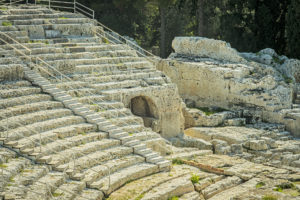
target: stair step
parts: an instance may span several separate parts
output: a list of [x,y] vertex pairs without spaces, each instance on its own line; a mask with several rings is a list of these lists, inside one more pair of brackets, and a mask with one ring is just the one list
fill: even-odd
[[[158,168],[156,165],[143,163],[139,164],[128,167],[114,173],[110,175],[110,180],[109,182],[109,177],[107,176],[98,181],[91,184],[89,188],[99,189],[105,193],[107,195],[108,195],[125,184],[126,184],[126,182],[135,180],[148,175],[158,172]],[[110,181],[110,186],[109,184]]]
[[166,200],[176,196],[181,196],[187,193],[193,192],[194,191],[194,187],[191,181],[190,180],[190,176],[183,176],[185,177],[181,177],[170,180],[159,185],[155,187],[144,195],[143,200]]
[[127,156],[126,156],[107,161],[107,162],[88,169],[85,172],[85,177],[84,181],[86,182],[88,186],[94,182],[98,179],[108,175],[109,173],[111,174],[123,168],[124,168],[144,162],[145,159],[139,156],[135,155],[129,155]]

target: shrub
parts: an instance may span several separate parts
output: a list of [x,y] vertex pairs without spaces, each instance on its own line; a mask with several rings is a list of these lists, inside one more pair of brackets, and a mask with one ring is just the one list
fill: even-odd
[[260,188],[266,185],[265,184],[264,182],[260,182],[256,184],[256,188]]
[[172,160],[172,164],[175,164],[180,165],[184,164],[184,161],[180,159],[176,159],[176,158]]
[[270,195],[266,195],[261,199],[264,200],[277,200],[277,197]]
[[8,21],[3,21],[2,24],[2,26],[12,26],[12,23]]
[[192,183],[195,184],[199,182],[200,178],[198,175],[194,174],[193,174],[191,178]]

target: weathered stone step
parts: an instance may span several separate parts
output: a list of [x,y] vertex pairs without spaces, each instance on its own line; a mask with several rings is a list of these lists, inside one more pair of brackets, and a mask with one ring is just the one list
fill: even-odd
[[104,177],[100,180],[91,184],[90,188],[100,189],[102,191],[107,195],[114,191],[125,184],[126,184],[126,182],[135,180],[145,176],[150,175],[154,173],[157,173],[159,169],[157,165],[143,163],[141,164],[134,165],[111,174],[110,179],[110,186],[109,183],[109,178],[108,176]]
[[[54,192],[55,199],[58,199],[71,200],[78,196],[85,187],[85,183],[84,182],[76,181],[70,181],[63,184],[57,188]],[[69,191],[71,192],[66,192]]]
[[67,109],[55,109],[53,110],[41,111],[37,111],[37,112],[20,115],[7,118],[0,121],[0,131],[7,131],[7,128],[12,129],[19,128],[17,127],[28,125],[34,123],[48,120],[56,118],[59,118],[64,116],[68,116],[73,114],[71,110]]
[[122,157],[130,154],[134,152],[133,151],[132,148],[130,148],[122,146],[115,146],[111,145],[110,147],[105,147],[109,149],[104,149],[90,153],[85,156],[81,155],[81,157],[77,158],[74,164],[74,160],[70,160],[70,162],[62,165],[57,166],[56,169],[60,171],[69,168],[75,172],[77,171],[81,172],[82,170],[89,169],[104,162],[118,158],[122,158]]
[[[5,82],[0,85],[1,90],[17,89],[21,88],[22,87],[29,87],[33,85],[28,81],[23,81],[23,80],[21,81],[13,81]],[[0,67],[4,67],[4,64],[3,66],[1,65]]]
[[104,198],[104,196],[102,192],[98,190],[90,189],[86,189],[82,191],[80,195],[80,196],[75,197],[75,199],[73,200],[79,200],[94,199],[100,200]]
[[49,192],[54,193],[55,189],[64,183],[65,181],[64,174],[62,173],[55,172],[51,172],[37,181],[32,185],[29,187],[28,188],[29,191],[27,193],[25,198],[23,199],[37,199],[37,197],[36,191],[37,192],[42,194],[38,197],[40,199],[42,199],[49,198],[50,196]]
[[157,138],[161,139],[161,137],[158,133],[151,131],[143,131],[145,132],[140,132],[134,133],[135,138],[141,141],[149,140],[154,139],[159,139]]
[[199,193],[195,191],[189,193],[187,193],[180,197],[179,198],[178,200],[202,200]]
[[173,197],[177,197],[194,191],[194,187],[191,181],[190,180],[190,176],[186,176],[184,177],[180,177],[166,182],[161,184],[156,187],[155,187],[147,193],[146,193],[144,197],[141,198],[141,200],[167,200]]
[[[75,158],[76,159],[84,155],[97,151],[109,148],[120,144],[120,141],[116,140],[106,139],[104,139],[100,141],[96,141],[85,144],[67,149],[56,154],[51,155],[52,159],[51,164],[58,166],[59,165],[64,164],[70,161]],[[80,163],[83,164],[85,163]]]
[[[101,103],[105,104],[107,102],[114,102],[112,101],[107,101],[105,96],[97,94],[93,94],[95,95],[89,95],[81,97],[78,97],[77,100],[82,103],[85,104],[94,104],[94,103],[102,105],[101,104]],[[107,103],[107,107],[109,104],[110,103]],[[111,104],[115,105],[114,103]],[[105,107],[104,105],[103,107]]]
[[[119,64],[119,62],[121,67],[123,62],[135,62],[144,61],[144,59],[139,57],[133,57],[127,56],[129,57],[113,57],[89,59],[77,59],[73,60],[76,66],[81,65],[87,65],[112,64]],[[56,60],[54,61],[48,61],[48,62],[51,66],[55,66],[64,61],[65,60]]]
[[0,132],[1,137],[6,138],[6,136],[10,136],[6,139],[9,141],[17,140],[21,138],[30,136],[40,132],[46,131],[57,128],[61,127],[75,124],[84,123],[84,119],[78,116],[74,116],[70,115],[72,116],[66,116],[59,118],[52,119],[44,121],[34,123],[14,129],[10,129],[9,131]]
[[134,80],[124,80],[126,81],[112,82],[100,83],[94,84],[91,86],[97,90],[101,90],[99,91],[111,89],[124,88],[133,88],[140,85],[140,81]]
[[105,72],[112,75],[115,74],[121,74],[121,72],[128,73],[127,69],[131,73],[135,72],[132,70],[137,69],[153,69],[153,67],[149,62],[145,61],[122,61],[124,62],[119,62],[107,64],[103,63],[93,63],[87,64],[85,63],[76,65],[75,70],[76,73],[86,73],[93,74],[101,76],[102,74],[100,73]]
[[5,31],[5,35],[6,34],[9,36],[14,38],[19,37],[28,37],[28,32],[24,31]]
[[36,9],[30,8],[32,9],[9,9],[10,14],[15,15],[24,15],[28,14],[26,15],[37,14],[53,14],[54,12],[50,9],[42,8]]
[[104,74],[95,72],[91,74],[84,74],[76,75],[72,78],[77,80],[78,79],[86,82],[97,83],[101,83],[113,81],[114,81],[135,80],[151,78],[152,77],[156,77],[161,75],[161,73],[157,72],[147,72],[139,71],[135,73],[124,72],[124,73],[119,72],[121,73],[119,74]]
[[10,117],[18,115],[22,115],[28,113],[32,113],[38,111],[45,110],[49,110],[61,108],[63,107],[63,104],[61,102],[53,101],[42,101],[40,102],[32,103],[20,105],[12,107],[7,108],[4,110],[0,110],[0,120]]
[[41,92],[41,89],[40,88],[28,87],[22,87],[24,88],[15,89],[1,90],[0,93],[0,98],[12,98],[22,96],[36,94]]
[[119,127],[124,131],[131,133],[135,133],[143,131],[145,129],[144,125],[138,124],[131,124],[133,125],[129,124],[121,124],[123,125]]
[[143,118],[132,115],[128,115],[130,116],[122,116],[115,118],[114,117],[108,120],[111,122],[115,125],[118,126],[123,127],[121,126],[128,125],[140,125],[144,126]]
[[52,19],[42,18],[38,18],[34,19],[30,19],[32,20],[24,19],[17,19],[11,20],[15,26],[20,25],[35,25],[52,24],[79,24],[90,23],[91,21],[91,19],[87,18],[56,18]]
[[30,13],[32,14],[16,14],[2,15],[0,18],[2,20],[11,20],[11,21],[16,20],[20,20],[27,19],[25,20],[40,19],[51,19],[68,18],[81,18],[81,16],[79,15],[68,13],[61,13],[43,14],[45,13],[36,14]]
[[57,88],[64,90],[68,90],[83,89],[83,88],[85,89],[89,88],[90,89],[94,89],[90,87],[89,83],[81,81],[72,81],[64,79],[63,81],[57,80],[53,80],[52,78],[51,82],[55,84]]
[[260,182],[258,178],[254,178],[246,182],[232,188],[226,190],[216,195],[211,198],[208,199],[211,200],[222,200],[233,199],[239,195],[244,194],[242,193],[246,193],[249,191],[254,190],[256,189],[256,185]]
[[105,110],[101,110],[101,112],[99,112],[99,115],[108,119],[121,117],[123,116],[125,117],[129,115],[132,115],[130,110],[126,108],[124,108],[124,106],[118,109],[119,108],[116,108],[110,107],[109,109]]
[[123,168],[126,168],[132,165],[133,165],[144,162],[146,160],[145,159],[139,156],[135,155],[130,155],[126,156],[107,161],[107,162],[88,169],[84,172],[85,176],[84,180],[87,184],[88,186],[90,185],[98,179],[108,175],[109,173],[113,173]]
[[229,177],[217,182],[216,183],[209,186],[202,191],[203,194],[206,199],[208,199],[221,192],[228,189],[233,187],[243,182],[242,181],[240,178],[239,178],[235,176],[231,177]]
[[100,98],[96,100],[94,99],[90,100],[84,99],[86,100],[80,100],[78,101],[84,104],[91,104],[89,105],[85,105],[91,109],[89,110],[94,110],[96,112],[105,112],[106,110],[115,109],[123,109],[125,105],[120,102],[112,101],[105,101],[104,97],[98,97]]
[[1,164],[1,180],[3,180],[0,184],[4,184],[3,186],[7,184],[10,184],[14,182],[13,177],[15,176],[22,171],[25,167],[30,165],[30,161],[28,159],[22,158],[12,158],[8,160],[8,162]]
[[[47,61],[53,61],[58,60],[65,59],[69,60],[74,61],[77,59],[87,59],[104,58],[117,57],[136,56],[135,51],[131,50],[113,50],[115,51],[111,51],[93,52],[87,52],[71,53],[73,52],[67,53],[61,53],[41,54],[36,54],[39,58],[44,60]],[[35,60],[33,55],[33,61]]]
[[292,107],[294,109],[299,109],[300,108],[300,104],[293,104]]
[[[46,175],[49,171],[49,170],[47,167],[43,166],[30,166],[32,167],[27,167],[21,170],[20,172],[9,181],[4,191],[5,194],[8,194],[13,195],[20,198],[21,199],[25,197],[26,192],[26,188],[34,183],[39,179]],[[20,188],[21,186],[24,190],[24,194],[20,194]]]
[[[79,133],[80,135],[79,136],[86,135],[90,132],[96,130],[96,127],[90,124],[76,124],[78,125],[73,125],[55,129],[48,131],[37,134],[18,140],[18,143],[23,149],[28,148],[32,148],[38,146],[39,146],[40,140],[45,148],[46,152],[47,151],[45,145],[49,143],[54,142],[59,139],[63,139],[69,137],[77,136]],[[95,139],[99,139],[97,134],[89,140]],[[88,142],[88,136],[86,140],[85,138],[82,142]],[[67,144],[68,147],[71,144]],[[91,137],[90,134],[89,137]]]
[[[14,31],[18,31],[18,29],[14,26],[0,26],[0,31],[3,32]],[[5,15],[8,16],[10,15]]]
[[35,153],[40,154],[42,154],[38,157],[43,156],[48,156],[56,152],[58,152],[66,150],[66,149],[85,144],[91,142],[104,139],[105,138],[107,138],[107,134],[106,133],[102,133],[98,132],[96,133],[91,133],[83,134],[61,140],[52,141],[52,142],[42,146],[41,153],[39,147],[36,147],[34,150]]

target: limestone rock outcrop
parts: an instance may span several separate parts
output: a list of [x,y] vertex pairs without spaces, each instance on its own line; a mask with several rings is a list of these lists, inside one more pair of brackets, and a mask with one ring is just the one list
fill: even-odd
[[246,123],[254,123],[263,121],[267,121],[273,123],[282,123],[286,125],[288,130],[292,131],[295,136],[300,136],[300,130],[298,126],[300,120],[298,116],[299,111],[291,108],[297,108],[297,101],[294,100],[297,95],[297,90],[299,83],[297,83],[299,70],[298,60],[289,59],[284,56],[278,56],[274,50],[270,49],[265,49],[256,54],[250,53],[239,53],[228,44],[223,41],[214,40],[200,37],[196,38],[179,37],[174,39],[173,46],[175,53],[173,53],[166,59],[161,61],[156,67],[171,78],[172,82],[176,83],[181,97],[186,101],[191,101],[195,102],[195,107],[217,107],[242,112],[241,116],[246,119]]

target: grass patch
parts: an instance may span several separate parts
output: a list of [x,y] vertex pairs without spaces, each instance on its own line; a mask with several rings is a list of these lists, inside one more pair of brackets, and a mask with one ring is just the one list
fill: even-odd
[[135,200],[141,200],[145,195],[145,193],[140,194],[139,196],[134,199]]
[[191,182],[194,184],[198,183],[200,179],[200,177],[198,175],[194,174],[193,174],[191,178]]
[[4,164],[0,164],[0,168],[7,168],[8,166]]
[[9,182],[14,183],[15,182],[14,177],[10,177],[9,180]]
[[12,23],[8,21],[3,21],[2,24],[2,26],[12,26]]
[[277,200],[277,197],[276,197],[272,195],[266,195],[261,199],[264,200]]
[[130,131],[129,136],[132,136],[134,134],[131,132]]
[[266,185],[264,182],[260,182],[256,184],[256,188],[260,188]]
[[53,193],[52,196],[54,197],[58,197],[63,196],[63,193]]
[[87,135],[87,133],[83,132],[78,133],[81,135]]
[[176,159],[172,159],[172,164],[175,165],[180,165],[184,164],[184,161],[180,159],[174,158]]
[[102,38],[102,41],[106,44],[110,44],[109,40],[106,38]]
[[168,198],[168,200],[179,200],[179,197],[175,196],[173,197]]
[[61,19],[68,19],[70,18],[63,17],[58,18]]
[[285,75],[283,75],[283,76],[285,83],[289,84],[294,82],[293,81],[293,80]]
[[0,7],[0,10],[4,11],[9,10],[5,7]]

